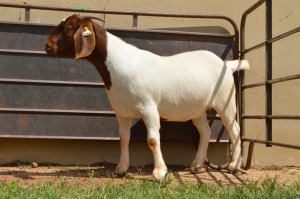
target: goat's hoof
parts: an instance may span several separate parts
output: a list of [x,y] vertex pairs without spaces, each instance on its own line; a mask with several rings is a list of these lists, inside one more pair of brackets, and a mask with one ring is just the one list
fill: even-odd
[[164,180],[165,179],[156,180],[158,179],[154,180],[159,184],[163,184]]
[[236,165],[236,163],[230,163],[229,167],[228,165],[228,170],[230,174],[236,174],[241,170],[239,166],[238,168]]
[[126,173],[127,169],[125,169],[118,165],[115,170],[115,173],[114,174],[118,177],[125,177],[127,172]]
[[228,172],[231,174],[236,174],[237,172],[237,170],[236,169],[232,169],[228,168]]
[[167,173],[167,168],[162,168],[164,169],[154,169],[153,171],[153,175],[157,182],[161,183],[163,182],[165,177]]
[[119,173],[116,172],[115,171],[114,176],[118,178],[122,178],[126,176],[127,173],[125,172]]
[[196,174],[203,173],[207,171],[207,168],[206,167],[202,165],[203,166],[197,165],[196,166],[192,166],[191,169],[190,167],[191,173]]

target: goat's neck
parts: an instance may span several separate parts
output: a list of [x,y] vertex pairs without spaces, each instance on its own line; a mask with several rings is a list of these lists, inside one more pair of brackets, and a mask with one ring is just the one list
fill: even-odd
[[95,31],[97,35],[96,47],[92,53],[87,59],[89,61],[95,66],[97,70],[100,74],[105,85],[106,89],[108,89],[109,90],[112,84],[110,74],[105,63],[105,62],[107,55],[106,45],[107,46],[106,30],[97,25],[95,25]]
[[109,33],[104,29],[96,24],[95,28],[97,40],[95,49],[88,59],[92,64],[94,64],[101,76],[105,85],[106,89],[110,90],[109,89],[112,85],[112,81],[117,84],[121,81],[126,81],[132,78],[136,73],[136,68],[138,64],[134,64],[140,61],[145,53],[149,54],[150,53],[139,49],[132,45],[128,44],[119,38]]
[[110,74],[108,70],[106,65],[105,64],[103,59],[99,57],[98,53],[97,53],[94,51],[88,58],[87,60],[91,62],[96,68],[100,75],[105,85],[105,87],[108,91],[109,90],[112,84]]
[[106,63],[109,67],[118,68],[122,65],[127,65],[127,68],[131,67],[132,63],[136,60],[138,56],[141,52],[139,49],[125,42],[121,39],[109,33],[107,33],[107,56]]

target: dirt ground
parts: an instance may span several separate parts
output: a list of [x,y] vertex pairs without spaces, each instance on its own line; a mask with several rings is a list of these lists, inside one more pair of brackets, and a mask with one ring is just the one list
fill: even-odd
[[[14,181],[17,181],[26,186],[29,186],[34,184],[49,183],[57,184],[58,183],[63,182],[71,184],[79,184],[85,186],[95,185],[99,184],[100,185],[107,182],[122,183],[134,180],[153,180],[151,173],[154,166],[136,167],[130,167],[128,174],[124,177],[116,177],[113,173],[115,165],[106,163],[100,163],[89,166],[44,166],[25,164],[20,164],[0,167],[0,181],[7,183]],[[245,183],[249,181],[261,181],[268,177],[272,178],[276,177],[280,183],[291,183],[295,180],[300,180],[300,167],[285,167],[255,168],[245,171],[240,172],[234,176],[226,171],[218,171],[210,169],[206,172],[198,174],[191,174],[187,168],[180,166],[169,166],[170,171],[167,175],[167,180],[171,180],[171,183],[178,184],[184,184],[188,183],[191,184],[204,183],[228,185],[237,185]]]

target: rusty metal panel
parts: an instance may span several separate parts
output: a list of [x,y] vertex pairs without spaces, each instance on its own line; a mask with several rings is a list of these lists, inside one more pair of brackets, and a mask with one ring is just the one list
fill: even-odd
[[99,139],[114,140],[118,139],[118,127],[116,119],[112,117],[78,116],[51,115],[17,114],[1,114],[0,118],[1,132],[1,137],[26,138],[45,138],[80,139]]
[[53,28],[52,26],[34,25],[29,24],[25,23],[24,24],[20,23],[1,23],[0,28],[1,26],[0,33],[0,48],[3,49],[8,49],[27,50],[44,51],[44,44],[45,40]]
[[225,36],[224,37],[204,35],[200,35],[187,33],[174,33],[154,31],[142,31],[126,30],[128,31],[120,30],[111,30],[109,31],[118,36],[127,42],[136,46],[141,49],[147,50],[160,55],[165,56],[172,55],[183,52],[197,50],[208,50],[213,52],[221,58],[225,60],[226,59],[233,59],[234,38]]
[[[1,57],[0,64],[0,78],[24,79],[39,80],[47,80],[70,81],[97,82],[102,82],[101,76],[97,72],[93,65],[84,60],[79,60],[56,58],[51,58],[46,55],[42,54],[33,54],[18,52],[0,52]],[[0,42],[1,43],[1,37]]]
[[93,110],[112,111],[110,104],[106,96],[106,91],[101,88],[78,87],[62,86],[50,86],[30,85],[26,85],[0,84],[0,90],[1,94],[0,101],[0,107],[28,108],[29,109],[45,109],[78,110]]
[[[86,61],[69,59],[53,58],[46,56],[43,49],[45,40],[53,27],[44,25],[0,23],[0,137],[41,138],[82,139],[91,139],[114,140],[119,139],[117,122],[107,98],[103,83],[100,76],[92,65]],[[171,33],[162,31],[114,30],[108,30],[126,41],[138,47],[164,56],[186,51],[202,49],[209,50],[215,53],[223,59],[233,59],[234,38],[229,36],[222,37],[218,36],[201,35],[186,33]],[[199,136],[194,126],[190,122],[162,122],[161,135],[162,141],[193,141],[198,142]],[[228,140],[222,124],[219,120],[211,120],[210,123],[213,133],[211,141],[227,142]],[[132,129],[132,140],[146,140],[146,130],[142,120],[135,120]]]

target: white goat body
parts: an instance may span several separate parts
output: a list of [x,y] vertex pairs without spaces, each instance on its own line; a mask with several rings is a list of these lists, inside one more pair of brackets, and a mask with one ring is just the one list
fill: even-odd
[[240,61],[227,61],[223,62],[220,58],[211,52],[207,51],[197,51],[187,52],[165,57],[156,55],[150,52],[139,49],[124,42],[111,34],[107,33],[108,37],[107,57],[106,64],[110,73],[113,84],[112,88],[108,91],[108,95],[113,108],[119,116],[125,117],[142,118],[141,112],[144,106],[151,103],[157,107],[160,117],[170,121],[186,121],[194,118],[201,117],[206,113],[207,109],[214,108],[222,109],[218,106],[218,101],[226,101],[229,93],[234,84],[232,72],[242,69],[248,69],[249,65],[246,60]]
[[171,121],[183,121],[192,120],[200,135],[199,147],[195,158],[192,163],[191,171],[197,173],[202,166],[206,157],[207,149],[211,133],[206,117],[207,110],[214,109],[219,114],[228,133],[232,146],[232,156],[229,171],[239,170],[241,161],[240,130],[236,120],[235,88],[232,72],[240,70],[249,69],[249,63],[245,60],[223,61],[213,53],[206,51],[197,51],[181,53],[176,55],[163,57],[135,47],[126,43],[117,37],[109,33],[99,25],[92,21],[95,17],[72,15],[62,22],[53,30],[45,44],[45,50],[49,55],[71,57],[84,58],[93,63],[103,79],[109,99],[118,119],[121,151],[120,160],[116,169],[116,173],[121,174],[126,172],[129,166],[129,151],[130,129],[132,125],[132,118],[142,118],[147,128],[147,140],[154,157],[154,166],[153,175],[159,181],[164,179],[167,169],[161,153],[159,136],[160,119]]
[[198,150],[194,161],[191,168],[192,172],[198,172],[202,166],[206,157],[207,149],[211,133],[206,117],[206,111],[213,108],[220,115],[229,135],[233,147],[232,158],[229,168],[233,172],[240,169],[241,157],[239,126],[235,120],[236,112],[234,79],[232,73],[239,70],[249,69],[249,63],[245,60],[223,61],[216,55],[208,51],[199,51],[187,52],[165,57],[156,55],[150,52],[139,49],[122,41],[122,40],[108,33],[107,34],[107,57],[105,63],[110,73],[112,83],[112,87],[107,91],[110,102],[117,115],[120,126],[121,148],[121,154],[120,161],[116,169],[116,173],[125,173],[129,165],[129,157],[128,146],[130,134],[131,118],[142,118],[146,125],[148,134],[148,143],[154,157],[155,168],[153,172],[154,177],[158,180],[162,180],[167,172],[167,168],[162,157],[159,138],[160,118],[170,121],[183,121],[192,120],[198,131],[201,137]]

